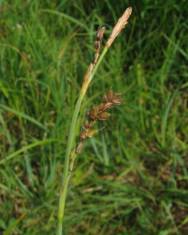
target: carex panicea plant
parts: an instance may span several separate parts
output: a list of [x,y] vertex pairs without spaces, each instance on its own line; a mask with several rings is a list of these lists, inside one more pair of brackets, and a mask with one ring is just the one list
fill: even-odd
[[77,133],[76,132],[78,124],[78,119],[81,108],[82,103],[87,91],[90,84],[95,74],[105,55],[113,43],[116,38],[123,29],[127,24],[130,16],[132,12],[132,8],[128,7],[124,12],[115,25],[110,36],[101,52],[102,42],[103,36],[105,31],[105,27],[102,27],[98,30],[95,43],[95,53],[94,60],[90,64],[84,76],[82,86],[75,106],[69,131],[67,146],[65,156],[64,169],[62,187],[60,193],[59,203],[58,216],[57,235],[62,235],[62,231],[64,218],[64,213],[67,194],[69,184],[70,180],[74,167],[75,160],[77,156],[81,153],[84,143],[87,139],[91,137],[97,132],[94,127],[95,123],[99,121],[106,121],[109,117],[109,110],[115,106],[120,104],[121,102],[120,94],[115,93],[111,90],[104,96],[102,101],[99,105],[92,107],[88,114],[87,119],[83,125],[82,131],[79,136],[79,140],[76,145],[75,141]]

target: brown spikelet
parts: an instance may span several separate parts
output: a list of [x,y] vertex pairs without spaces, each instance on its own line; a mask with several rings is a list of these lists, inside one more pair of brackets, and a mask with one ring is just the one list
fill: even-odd
[[104,97],[103,99],[106,104],[111,105],[109,104],[116,105],[120,105],[122,103],[121,96],[121,95],[117,93],[113,93],[113,92],[111,89]]
[[115,39],[123,29],[126,25],[128,22],[128,20],[132,12],[132,8],[130,7],[128,7],[124,12],[122,16],[120,17],[118,21],[114,27],[112,32],[106,44],[106,47],[109,48],[112,44]]
[[109,114],[105,111],[109,108],[105,106],[107,105],[103,103],[99,105],[92,108],[90,111],[88,115],[91,120],[94,121],[101,120],[99,121],[106,120],[107,120],[109,116]]
[[111,115],[107,112],[102,112],[100,113],[99,113],[97,118],[98,118],[99,121],[106,121],[110,116]]
[[111,90],[103,97],[103,101],[102,103],[98,105],[93,107],[88,114],[89,118],[94,121],[99,120],[107,120],[109,116],[109,115],[106,111],[114,106],[119,105],[123,102],[122,101],[120,95],[121,94],[115,93]]
[[84,142],[89,138],[93,137],[98,131],[94,128],[93,128],[96,122],[99,121],[107,121],[105,120],[109,119],[110,115],[107,111],[113,107],[122,103],[121,98],[119,93],[115,93],[111,90],[104,95],[104,96],[101,103],[100,104],[93,107],[92,107],[88,113],[88,117],[82,128],[82,130],[79,136],[79,141],[73,152],[73,162],[77,154],[79,154],[82,150]]
[[98,60],[100,53],[100,52],[102,41],[105,31],[106,28],[103,26],[104,27],[100,27],[97,32],[96,36],[95,47],[95,53],[94,62],[92,63],[96,64]]
[[103,26],[104,27],[100,27],[97,32],[96,36],[95,47],[95,51],[94,60],[92,61],[88,67],[88,68],[84,76],[83,82],[82,85],[82,93],[85,93],[90,82],[90,78],[96,64],[99,58],[100,54],[101,47],[102,41],[105,31],[105,27]]

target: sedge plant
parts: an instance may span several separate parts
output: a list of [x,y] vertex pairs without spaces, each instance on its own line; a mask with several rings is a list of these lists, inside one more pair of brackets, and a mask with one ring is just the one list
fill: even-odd
[[120,99],[119,94],[114,94],[111,90],[105,95],[101,104],[91,109],[89,113],[89,118],[88,122],[84,124],[85,130],[80,133],[80,142],[75,146],[76,133],[78,122],[79,115],[81,108],[82,103],[86,95],[89,86],[97,71],[99,66],[104,58],[106,54],[116,38],[127,24],[130,16],[132,12],[132,7],[128,7],[124,12],[115,25],[110,36],[107,41],[101,53],[100,52],[101,47],[101,43],[105,29],[104,27],[100,28],[97,34],[97,39],[95,44],[96,50],[94,61],[91,62],[84,76],[83,82],[80,91],[74,110],[70,126],[66,151],[65,156],[64,169],[63,176],[63,180],[60,192],[58,215],[57,235],[62,235],[66,199],[70,180],[74,166],[75,159],[78,154],[79,153],[85,139],[92,136],[95,131],[92,128],[94,124],[97,120],[106,120],[108,117],[108,113],[105,111],[116,105],[120,104],[121,100]]

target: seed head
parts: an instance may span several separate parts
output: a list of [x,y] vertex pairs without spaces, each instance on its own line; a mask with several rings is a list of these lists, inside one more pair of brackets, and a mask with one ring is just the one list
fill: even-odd
[[132,12],[132,8],[130,7],[128,7],[124,12],[123,14],[119,19],[117,23],[114,27],[112,32],[106,44],[106,47],[109,48],[112,44],[115,39],[127,24],[128,22],[128,20]]

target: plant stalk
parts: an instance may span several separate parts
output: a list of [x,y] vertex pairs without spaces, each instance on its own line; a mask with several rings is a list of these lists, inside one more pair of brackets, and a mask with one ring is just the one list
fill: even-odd
[[75,107],[71,122],[66,151],[65,157],[64,168],[63,180],[61,189],[60,194],[59,204],[58,215],[58,220],[57,235],[62,235],[63,224],[64,218],[64,213],[66,200],[69,182],[71,177],[70,164],[70,156],[74,145],[76,134],[76,130],[78,119],[78,118],[83,100],[88,89],[89,85],[95,74],[96,73],[99,66],[108,50],[108,47],[104,47],[104,48],[99,59],[90,75],[90,76],[87,81],[84,81],[77,101]]

